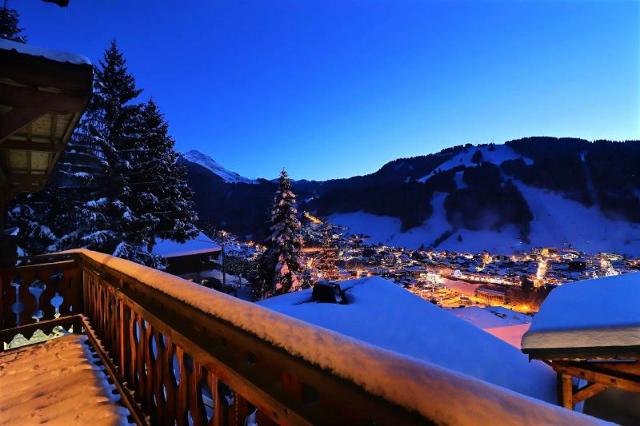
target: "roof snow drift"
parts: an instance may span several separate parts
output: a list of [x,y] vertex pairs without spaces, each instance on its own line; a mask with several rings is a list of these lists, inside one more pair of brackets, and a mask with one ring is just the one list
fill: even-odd
[[154,246],[152,250],[152,254],[167,258],[199,254],[204,254],[212,252],[216,252],[221,250],[220,246],[201,232],[197,236],[192,239],[182,243],[176,241],[157,238]]
[[523,337],[523,351],[551,349],[614,347],[640,346],[640,272],[569,283],[553,290],[542,305],[538,314],[534,317],[531,328]]
[[82,55],[66,52],[56,51],[38,47],[27,44],[12,41],[0,38],[0,49],[7,50],[11,50],[31,56],[39,57],[58,62],[77,64],[84,64],[91,65],[90,59]]
[[387,280],[377,277],[341,282],[343,288],[349,288],[346,292],[349,304],[316,303],[311,300],[311,289],[288,294],[261,301],[261,305],[282,313],[341,333],[379,347],[438,365],[526,395],[551,402],[556,402],[556,376],[552,369],[540,362],[531,362],[516,348],[410,293]]

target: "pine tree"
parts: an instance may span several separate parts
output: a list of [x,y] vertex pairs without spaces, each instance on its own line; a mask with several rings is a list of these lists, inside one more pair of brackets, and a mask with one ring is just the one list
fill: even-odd
[[156,267],[162,267],[161,259],[150,253],[157,236],[182,241],[195,236],[197,231],[194,225],[196,218],[184,171],[177,163],[177,154],[174,150],[174,141],[168,134],[168,125],[154,102],[150,101],[144,105],[135,102],[141,91],[136,88],[134,78],[127,70],[125,59],[114,41],[106,51],[103,59],[95,70],[94,95],[80,124],[67,146],[45,191],[20,198],[13,209],[25,216],[14,215],[12,223],[20,228],[18,237],[21,246],[30,254],[84,247],[108,253]]
[[254,286],[254,297],[261,298],[273,294],[280,294],[300,289],[302,285],[300,275],[302,271],[302,263],[301,259],[302,241],[300,233],[301,225],[297,215],[296,198],[291,187],[291,182],[286,171],[283,169],[280,175],[278,189],[275,194],[271,218],[270,235],[265,243],[267,249],[259,261],[259,275]]
[[29,256],[43,253],[47,251],[49,247],[57,238],[49,225],[53,216],[51,214],[53,205],[48,201],[52,198],[47,189],[39,192],[18,194],[13,201],[12,207],[8,210],[7,222],[13,227],[17,228],[17,238],[18,246],[21,251],[21,255]]
[[[123,55],[113,41],[95,70],[94,94],[70,148],[62,160],[60,181],[67,199],[77,208],[64,218],[67,228],[63,236],[56,244],[56,248],[85,247],[121,256],[145,263],[150,263],[142,249],[150,240],[144,231],[150,229],[149,222],[134,214],[128,204],[135,198],[129,184],[138,136],[140,105],[134,102],[141,91],[136,88],[134,79],[127,69]],[[87,156],[86,161],[76,162],[83,155]],[[90,172],[85,170],[88,166],[95,169]],[[74,149],[75,144],[80,150]]]
[[316,267],[321,274],[321,278],[325,280],[334,281],[339,278],[339,271],[336,265],[337,257],[337,250],[334,244],[330,226],[325,225],[323,231],[323,239],[322,250]]
[[0,9],[0,38],[2,38],[22,43],[26,43],[26,37],[22,33],[23,29],[19,27],[19,15],[16,10],[8,8],[6,0],[5,0],[4,7]]
[[141,112],[141,125],[140,132],[141,146],[139,152],[140,158],[136,159],[136,168],[133,172],[136,181],[131,184],[138,198],[138,209],[154,215],[157,219],[155,227],[155,235],[165,239],[184,241],[197,235],[197,230],[194,225],[198,219],[195,213],[192,198],[192,192],[186,182],[186,171],[177,163],[178,155],[174,149],[175,141],[168,135],[168,125],[154,100],[150,100],[144,106]]

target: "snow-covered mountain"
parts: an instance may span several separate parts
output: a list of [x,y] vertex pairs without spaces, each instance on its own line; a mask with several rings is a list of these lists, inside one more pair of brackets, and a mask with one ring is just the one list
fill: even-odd
[[[633,187],[635,177],[633,173],[621,176],[621,181],[629,180],[630,188],[623,189],[609,184],[605,176],[609,168],[596,165],[603,159],[597,157],[590,144],[570,154],[549,152],[549,156],[558,155],[562,158],[552,168],[542,168],[535,165],[545,160],[538,151],[526,156],[522,145],[509,145],[473,146],[464,148],[416,181],[426,185],[435,180],[449,180],[449,187],[439,187],[432,192],[430,201],[431,214],[422,222],[410,227],[403,226],[402,218],[363,211],[337,212],[329,215],[329,220],[336,224],[346,226],[353,232],[369,235],[369,241],[413,248],[434,246],[440,249],[477,252],[484,250],[506,254],[535,247],[572,247],[588,252],[614,252],[640,256],[640,220],[632,211],[639,201],[640,190]],[[571,184],[567,170],[576,175],[577,184]],[[504,187],[512,184],[515,190],[500,194]],[[514,214],[507,213],[515,204],[520,206]],[[601,174],[595,184],[592,177]],[[615,164],[623,162],[612,157]],[[561,177],[554,182],[554,175]],[[492,198],[488,203],[483,198]]]
[[[504,254],[539,246],[572,247],[590,252],[608,251],[640,256],[640,141],[612,142],[566,138],[534,137],[500,144],[455,146],[434,154],[394,160],[369,175],[320,182],[296,181],[293,186],[302,209],[350,228],[352,232],[370,235],[370,241],[414,248],[421,246],[475,252],[485,249]],[[190,183],[196,194],[196,203],[200,217],[239,235],[251,235],[258,238],[266,233],[269,207],[276,187],[273,182],[258,180],[255,185],[227,185],[215,176],[207,177],[202,167],[195,166],[188,168]]]
[[241,183],[252,184],[256,181],[242,176],[235,172],[228,170],[207,155],[195,150],[191,150],[181,155],[183,158],[193,163],[198,164],[208,169],[221,178],[227,183]]

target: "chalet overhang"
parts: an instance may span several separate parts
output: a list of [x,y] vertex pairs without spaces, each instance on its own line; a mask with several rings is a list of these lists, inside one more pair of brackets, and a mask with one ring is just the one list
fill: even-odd
[[18,193],[36,191],[42,189],[89,101],[92,91],[93,68],[89,61],[79,56],[35,48],[30,46],[0,39],[0,186],[4,201]]

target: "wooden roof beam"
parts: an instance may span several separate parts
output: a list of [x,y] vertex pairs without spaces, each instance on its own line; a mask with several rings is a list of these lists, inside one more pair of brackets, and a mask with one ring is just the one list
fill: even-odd
[[3,141],[12,134],[29,124],[41,116],[48,112],[42,107],[30,106],[28,107],[20,107],[14,108],[10,111],[1,115],[2,120],[0,120],[0,146],[4,147]]
[[45,143],[34,142],[26,141],[22,141],[6,140],[0,143],[0,149],[16,149],[33,151],[52,152],[54,153],[63,151],[65,147],[63,144]]
[[83,111],[87,103],[88,99],[87,95],[82,96],[70,93],[56,93],[35,89],[37,88],[12,86],[0,84],[0,97],[2,104],[12,106],[15,108],[21,107],[28,108],[35,108],[45,104],[48,111],[62,114],[66,114],[72,112]]

